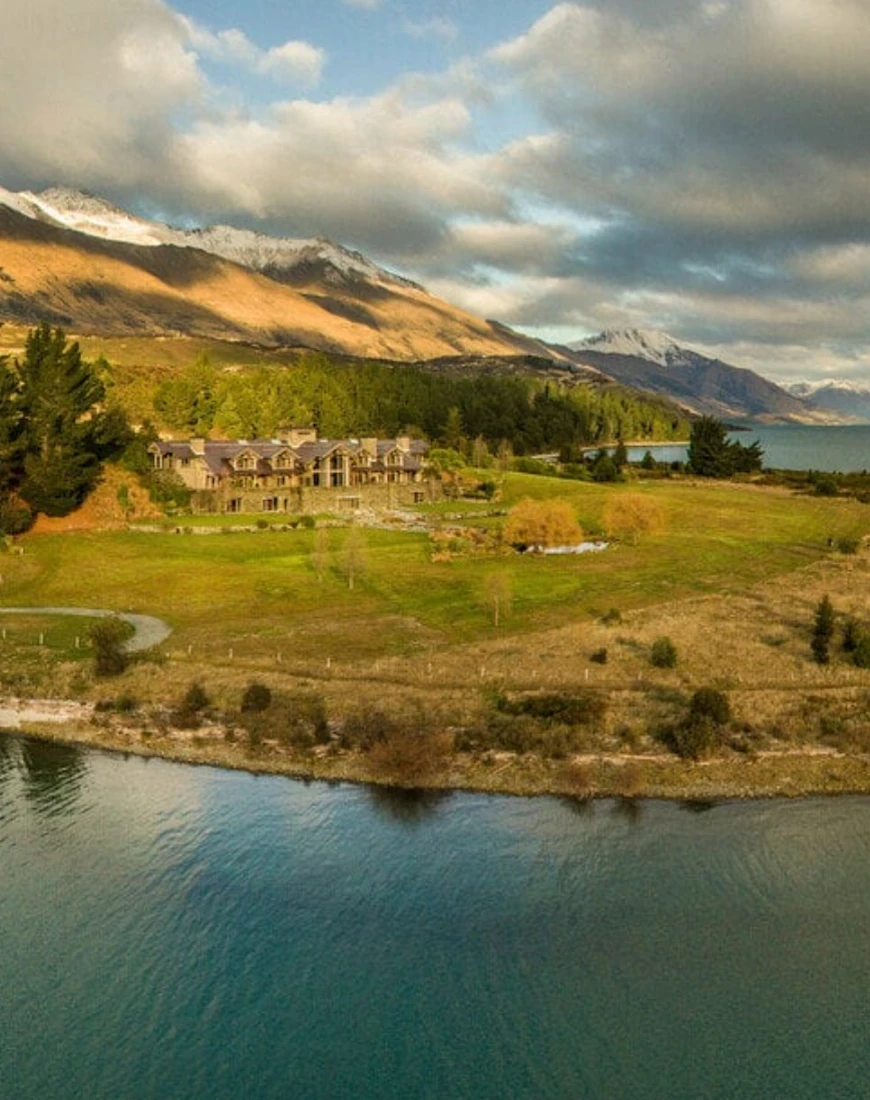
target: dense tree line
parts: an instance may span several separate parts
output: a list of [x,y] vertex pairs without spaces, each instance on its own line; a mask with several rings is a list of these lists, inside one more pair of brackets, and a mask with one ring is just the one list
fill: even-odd
[[80,505],[96,484],[103,461],[117,456],[132,437],[125,416],[119,409],[104,409],[105,388],[96,368],[83,360],[78,344],[68,342],[62,331],[43,324],[29,334],[23,358],[10,364],[7,357],[0,359],[0,533],[13,533],[27,528],[35,512],[62,516]]
[[432,441],[468,453],[477,438],[493,449],[506,442],[517,455],[556,450],[566,445],[608,443],[618,439],[668,439],[685,437],[689,426],[668,404],[616,387],[570,386],[523,376],[462,376],[438,373],[415,367],[394,367],[377,363],[339,365],[323,355],[311,355],[289,368],[270,366],[237,373],[219,372],[203,358],[175,379],[163,382],[156,391],[154,405],[158,418],[169,428],[187,434],[235,438],[272,437],[280,427],[292,424],[313,425],[326,438],[371,434],[390,437],[407,430],[419,432]]

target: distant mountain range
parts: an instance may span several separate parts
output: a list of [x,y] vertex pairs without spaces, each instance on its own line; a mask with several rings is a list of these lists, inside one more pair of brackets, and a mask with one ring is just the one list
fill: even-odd
[[814,407],[847,416],[857,421],[870,422],[870,385],[838,380],[827,380],[819,382],[803,382],[791,384],[787,387],[790,392]]
[[758,421],[787,420],[802,422],[833,422],[836,418],[832,413],[810,404],[801,397],[745,368],[739,368],[681,346],[667,334],[655,331],[632,329],[606,332],[571,345],[570,349],[577,361],[592,366],[624,384],[653,392],[673,400],[692,412],[711,415],[727,420],[753,419]]
[[428,293],[422,286],[328,240],[275,238],[226,226],[185,229],[135,216],[97,196],[66,188],[17,193],[0,188],[0,320],[29,324],[47,320],[79,335],[130,336],[192,336],[278,348],[308,348],[348,356],[408,362],[437,361],[437,368],[473,371],[520,371],[603,384],[613,381],[666,398],[691,413],[715,415],[727,420],[783,420],[828,422],[856,415],[855,407],[822,393],[789,392],[749,370],[738,368],[683,347],[663,333],[635,329],[613,331],[564,347],[525,336],[500,323],[479,318]]

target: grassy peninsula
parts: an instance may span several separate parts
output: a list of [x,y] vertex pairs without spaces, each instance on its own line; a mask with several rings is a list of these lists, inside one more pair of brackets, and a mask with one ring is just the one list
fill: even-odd
[[[117,677],[96,679],[82,623],[37,614],[4,619],[2,690],[7,697],[71,699],[98,705],[63,736],[117,749],[258,770],[415,785],[588,795],[699,797],[870,789],[870,672],[856,665],[835,636],[829,665],[815,663],[809,646],[815,607],[829,594],[838,623],[870,624],[866,595],[870,561],[865,549],[848,554],[870,529],[870,511],[860,502],[744,483],[678,479],[603,485],[512,473],[504,476],[499,502],[446,502],[379,526],[349,528],[323,516],[314,529],[277,524],[261,530],[235,530],[224,520],[149,525],[146,529],[28,534],[2,560],[2,595],[5,606],[99,606],[160,616],[174,627],[170,640]],[[559,556],[519,555],[497,544],[504,513],[523,498],[568,500],[589,538],[603,537],[608,506],[627,493],[653,501],[662,520],[659,531],[613,542],[599,553]],[[700,687],[724,694],[731,710],[714,748],[681,760],[672,741]],[[245,691],[253,682],[269,688],[269,707],[253,714],[241,711]],[[655,667],[651,647],[666,637],[677,651],[674,667]],[[206,701],[191,715],[184,707],[192,685],[201,685]]]

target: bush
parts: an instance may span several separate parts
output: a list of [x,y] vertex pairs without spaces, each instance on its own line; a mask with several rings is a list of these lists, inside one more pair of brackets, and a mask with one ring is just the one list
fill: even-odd
[[723,741],[723,728],[706,714],[690,718],[668,731],[667,744],[680,758],[697,760],[721,746]]
[[302,528],[309,529],[313,529],[316,525],[316,521],[314,516],[307,514],[300,516],[299,524]]
[[344,721],[339,737],[339,742],[343,748],[357,748],[368,751],[376,744],[395,733],[396,723],[380,709],[364,706],[355,712]]
[[853,661],[856,666],[862,668],[870,668],[870,634],[864,633],[859,639],[853,651]]
[[814,484],[814,491],[815,495],[825,497],[833,497],[838,495],[839,488],[837,480],[831,476],[823,475],[816,478]]
[[30,528],[34,518],[33,513],[29,504],[14,493],[11,493],[0,500],[0,535],[16,535],[24,532]]
[[243,711],[241,721],[248,733],[249,745],[257,748],[266,739],[274,740],[288,746],[307,750],[318,744],[326,744],[330,738],[325,701],[322,697],[313,693],[299,693],[290,696],[273,698],[270,707],[258,711],[252,710]]
[[387,779],[399,786],[414,786],[431,779],[445,770],[453,752],[453,739],[451,735],[424,729],[420,730],[401,727],[394,729],[385,737],[374,745],[368,755],[369,769],[374,776]]
[[603,647],[593,652],[590,656],[590,660],[595,663],[603,665],[607,663],[608,657],[608,651],[606,647]]
[[201,723],[202,713],[209,704],[210,700],[200,682],[194,681],[188,688],[185,694],[170,715],[171,723],[179,729],[197,729]]
[[94,650],[95,674],[100,677],[108,677],[120,675],[127,669],[129,657],[122,647],[130,628],[119,618],[103,618],[90,628],[89,637]]
[[857,620],[852,617],[848,617],[843,624],[843,631],[842,648],[844,652],[850,653],[854,653],[862,637],[862,630]]
[[669,637],[663,636],[655,640],[651,646],[650,655],[650,661],[653,666],[659,668],[672,668],[676,667],[678,659],[678,655],[676,647]]
[[602,721],[607,712],[608,705],[606,697],[596,691],[584,691],[574,694],[563,692],[552,692],[528,695],[510,699],[501,696],[496,703],[497,709],[507,715],[525,715],[550,723],[559,723],[571,726],[576,725],[595,725]]
[[860,546],[860,538],[853,536],[845,536],[837,539],[836,546],[839,552],[846,555],[853,555],[857,553]]
[[708,718],[721,727],[725,725],[731,720],[731,710],[728,698],[724,693],[716,689],[708,687],[704,687],[695,691],[691,699],[689,709],[689,719],[693,720]]
[[820,664],[828,664],[830,660],[830,644],[834,634],[835,614],[829,595],[825,595],[816,607],[811,643],[812,654],[816,662]]
[[241,706],[241,712],[261,712],[267,710],[272,702],[272,691],[267,685],[257,682],[252,682],[247,685],[242,697]]

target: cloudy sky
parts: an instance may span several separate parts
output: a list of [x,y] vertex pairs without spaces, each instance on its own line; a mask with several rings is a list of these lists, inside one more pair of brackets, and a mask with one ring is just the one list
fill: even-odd
[[870,377],[870,0],[597,0],[558,4],[529,0],[0,0],[0,185],[16,190],[60,183],[94,191],[138,212],[185,224],[221,221],[290,236],[328,236],[422,282],[447,299],[549,339],[572,340],[608,327],[663,328],[681,341],[777,378]]

